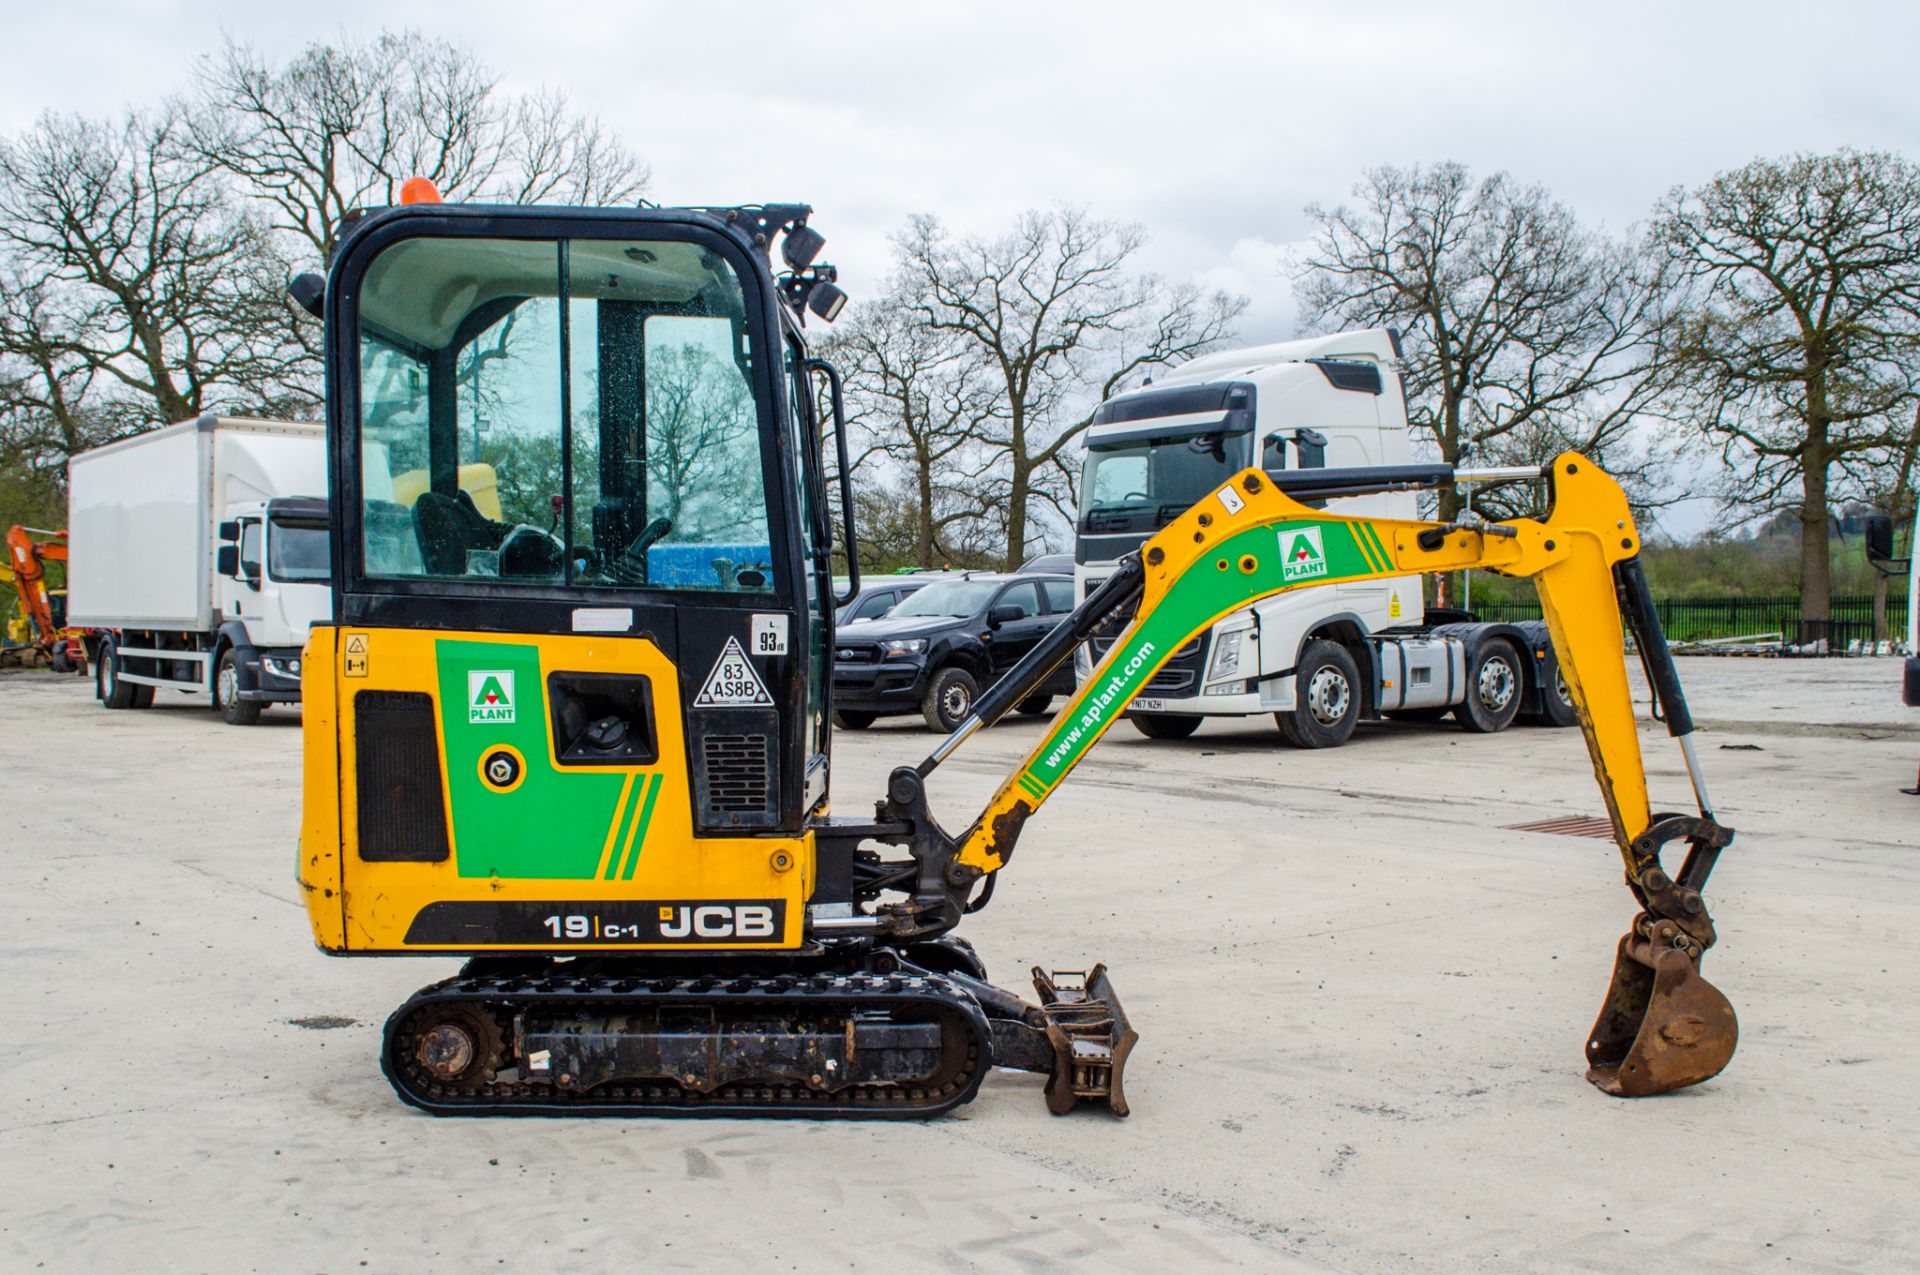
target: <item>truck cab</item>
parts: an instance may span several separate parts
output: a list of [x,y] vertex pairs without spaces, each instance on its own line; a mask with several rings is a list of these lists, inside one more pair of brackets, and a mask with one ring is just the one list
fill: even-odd
[[[1097,409],[1088,433],[1075,547],[1076,584],[1082,599],[1099,587],[1122,557],[1249,464],[1270,471],[1405,465],[1413,462],[1396,332],[1372,329],[1217,353],[1189,362],[1140,389],[1112,398]],[[1536,626],[1453,624],[1429,631],[1418,576],[1387,576],[1288,592],[1234,613],[1182,649],[1134,702],[1130,717],[1143,733],[1168,739],[1190,735],[1205,717],[1273,713],[1289,742],[1317,748],[1343,743],[1361,717],[1383,714],[1432,715],[1466,705],[1480,729],[1501,729],[1522,711],[1540,713],[1540,687],[1553,688],[1550,645]],[[1353,517],[1417,518],[1417,496],[1399,491],[1324,501],[1329,511]],[[1098,635],[1076,657],[1083,677],[1117,635]],[[1295,547],[1303,574],[1326,569],[1310,542]],[[1558,702],[1571,723],[1571,704]]]
[[248,502],[229,507],[221,525],[216,588],[223,646],[235,651],[235,659],[216,664],[216,695],[222,705],[292,703],[300,701],[301,649],[313,624],[326,622],[331,616],[331,593],[328,510],[324,496],[295,496]]

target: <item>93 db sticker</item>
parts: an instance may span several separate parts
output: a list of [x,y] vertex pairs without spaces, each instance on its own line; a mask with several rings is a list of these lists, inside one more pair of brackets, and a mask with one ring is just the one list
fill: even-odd
[[773,702],[763,683],[747,658],[737,639],[730,636],[694,702],[694,707],[748,707],[771,706]]

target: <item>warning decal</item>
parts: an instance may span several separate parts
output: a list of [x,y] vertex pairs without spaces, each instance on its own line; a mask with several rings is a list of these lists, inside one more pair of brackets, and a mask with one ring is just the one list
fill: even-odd
[[729,637],[719,657],[694,702],[694,707],[728,707],[771,706],[773,702],[760,678],[751,665],[737,639]]

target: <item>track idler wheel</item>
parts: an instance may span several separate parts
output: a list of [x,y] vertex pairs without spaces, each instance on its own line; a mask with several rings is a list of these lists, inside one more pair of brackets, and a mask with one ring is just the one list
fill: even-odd
[[1610,988],[1587,1045],[1588,1080],[1609,1095],[1637,1098],[1669,1092],[1708,1080],[1720,1073],[1732,1058],[1738,1039],[1738,1022],[1731,1002],[1698,971],[1699,949],[1670,921],[1652,919],[1643,914],[1620,942]]

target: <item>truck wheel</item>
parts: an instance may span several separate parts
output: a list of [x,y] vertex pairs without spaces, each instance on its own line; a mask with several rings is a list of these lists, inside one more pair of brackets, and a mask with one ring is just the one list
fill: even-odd
[[1577,725],[1577,713],[1556,658],[1552,667],[1553,679],[1551,685],[1543,688],[1540,698],[1542,708],[1527,715],[1528,722],[1540,726],[1562,728]]
[[61,642],[55,645],[51,653],[51,667],[54,672],[64,674],[74,671],[65,643]]
[[1017,713],[1024,716],[1039,716],[1045,714],[1051,706],[1054,696],[1050,693],[1036,693],[1018,702],[1014,708]]
[[877,713],[848,710],[835,710],[833,717],[834,723],[839,728],[856,731],[868,729],[877,718]]
[[1139,732],[1150,738],[1164,740],[1184,739],[1195,733],[1203,719],[1197,715],[1144,713],[1133,713],[1127,718]]
[[102,644],[96,663],[96,695],[103,707],[116,710],[136,707],[136,691],[144,688],[120,680],[120,658],[116,648],[111,642]]
[[951,733],[971,714],[978,692],[977,682],[963,668],[949,666],[936,672],[922,702],[923,717],[930,728],[943,733]]
[[1494,733],[1506,729],[1517,716],[1521,701],[1522,677],[1520,655],[1510,643],[1501,639],[1489,639],[1480,645],[1468,669],[1465,700],[1454,710],[1455,719],[1467,730],[1478,733]]
[[1275,719],[1284,740],[1294,747],[1315,749],[1337,747],[1348,741],[1356,729],[1360,711],[1360,679],[1357,664],[1345,647],[1329,640],[1317,639],[1307,643],[1295,673],[1295,708],[1275,713]]
[[253,725],[258,722],[262,709],[262,704],[239,699],[237,659],[234,649],[230,647],[223,651],[217,666],[213,694],[214,706],[227,724],[239,726]]

